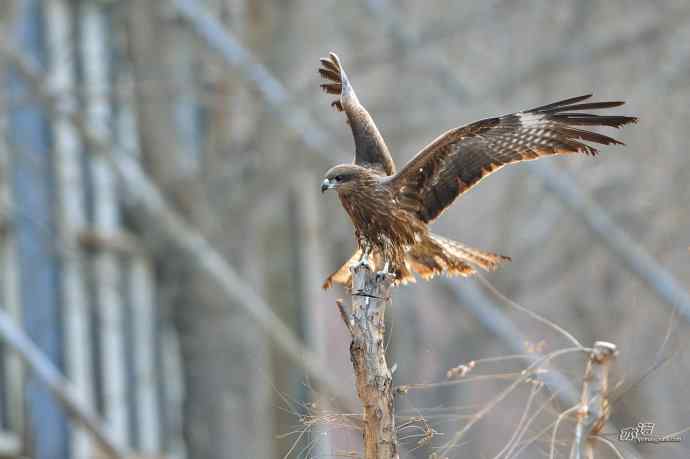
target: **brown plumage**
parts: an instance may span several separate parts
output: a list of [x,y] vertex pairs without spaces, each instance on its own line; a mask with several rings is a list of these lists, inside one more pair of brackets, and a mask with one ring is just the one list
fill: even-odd
[[510,258],[469,248],[459,243],[431,233],[428,227],[456,198],[470,189],[482,179],[507,164],[553,155],[583,153],[594,156],[599,150],[585,142],[605,145],[622,143],[610,137],[586,129],[590,127],[608,126],[617,128],[637,121],[636,117],[592,114],[587,111],[621,106],[624,102],[584,102],[592,94],[572,98],[511,114],[486,119],[447,131],[424,148],[397,173],[390,153],[372,118],[359,101],[337,56],[330,52],[330,57],[322,59],[319,72],[326,82],[321,86],[326,92],[340,96],[331,104],[339,111],[345,111],[355,142],[355,163],[335,166],[327,172],[321,190],[335,189],[354,226],[358,249],[348,262],[326,279],[323,288],[329,288],[334,282],[348,285],[350,281],[349,265],[366,255],[372,257],[374,265],[380,270],[388,261],[390,271],[396,275],[396,284],[414,281],[414,271],[427,280],[439,274],[468,276],[474,273],[473,265],[491,271]]

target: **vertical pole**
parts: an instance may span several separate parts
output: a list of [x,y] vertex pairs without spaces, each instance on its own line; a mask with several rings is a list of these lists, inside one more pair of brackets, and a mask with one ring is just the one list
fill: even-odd
[[580,406],[577,412],[577,421],[574,440],[570,455],[570,459],[583,459],[591,456],[591,445],[589,441],[590,435],[598,433],[607,421],[610,413],[608,398],[608,375],[611,361],[617,354],[616,346],[610,342],[596,341],[594,345],[587,364],[583,381]]
[[[58,226],[60,245],[64,248],[63,253],[61,282],[62,288],[62,309],[65,333],[65,361],[67,374],[77,390],[77,395],[84,406],[94,406],[90,336],[90,312],[86,289],[83,252],[78,241],[80,232],[86,228],[87,223],[81,165],[81,143],[78,134],[67,119],[54,119],[54,153],[59,193]],[[60,102],[66,110],[76,109],[74,74],[75,58],[71,41],[72,21],[69,5],[63,0],[53,0],[45,5],[45,24],[49,57],[49,73],[50,83],[61,95]],[[71,436],[71,456],[75,459],[90,459],[94,454],[91,438],[83,428],[73,424]]]
[[[101,359],[105,417],[117,443],[129,445],[126,360],[124,351],[123,314],[124,310],[120,289],[121,275],[116,255],[105,248],[95,259],[95,276],[97,284],[97,297],[100,310],[100,335],[102,352]],[[82,6],[81,25],[81,48],[84,72],[84,86],[86,90],[86,120],[88,128],[101,139],[110,139],[111,110],[108,101],[110,90],[108,71],[109,54],[106,42],[106,18],[100,5],[95,2],[83,2]],[[116,235],[120,225],[115,177],[106,159],[96,154],[90,158],[94,197],[94,229],[105,238]]]

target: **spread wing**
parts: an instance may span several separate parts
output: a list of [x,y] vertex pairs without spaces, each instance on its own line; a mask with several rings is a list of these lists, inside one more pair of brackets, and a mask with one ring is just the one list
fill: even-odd
[[355,164],[376,169],[387,175],[391,175],[395,173],[394,163],[386,145],[371,116],[359,101],[336,54],[331,52],[328,58],[322,58],[319,73],[326,82],[320,86],[327,93],[339,95],[339,98],[330,104],[339,111],[344,111],[347,116],[355,142]]
[[625,102],[580,102],[591,97],[591,94],[557,102],[516,113],[487,119],[447,131],[418,153],[390,182],[396,191],[401,206],[414,213],[424,222],[431,222],[460,195],[469,190],[483,178],[507,164],[521,161],[538,159],[543,156],[565,154],[579,152],[596,156],[598,149],[582,141],[605,145],[622,143],[609,137],[586,129],[597,126],[617,127],[638,121],[635,117],[611,115],[598,115],[582,111],[618,107]]

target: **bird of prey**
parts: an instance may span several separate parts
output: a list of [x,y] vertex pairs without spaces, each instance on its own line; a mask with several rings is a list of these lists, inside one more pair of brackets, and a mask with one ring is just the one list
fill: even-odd
[[331,52],[328,58],[322,58],[319,73],[326,82],[320,85],[324,91],[337,96],[331,105],[340,112],[344,110],[354,138],[355,152],[353,164],[340,164],[328,170],[321,185],[322,192],[334,189],[353,224],[357,249],[349,261],[328,277],[323,286],[328,289],[334,282],[349,285],[351,281],[350,266],[354,263],[373,263],[381,272],[393,275],[395,284],[413,282],[415,272],[426,280],[442,273],[451,276],[469,276],[475,272],[475,266],[487,270],[493,270],[510,258],[492,253],[481,251],[432,233],[428,227],[456,198],[469,190],[484,178],[507,164],[553,155],[580,153],[595,156],[599,150],[586,142],[605,145],[622,143],[616,139],[588,130],[598,126],[618,127],[638,121],[634,116],[600,115],[588,112],[623,105],[620,101],[596,102],[586,101],[592,94],[567,99],[511,114],[489,118],[450,130],[442,134],[425,147],[397,173],[388,149],[371,116],[359,101],[337,55]]

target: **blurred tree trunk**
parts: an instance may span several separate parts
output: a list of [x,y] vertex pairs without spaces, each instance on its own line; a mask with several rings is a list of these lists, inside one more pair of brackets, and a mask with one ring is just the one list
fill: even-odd
[[[145,162],[152,176],[182,212],[235,264],[244,264],[242,246],[243,226],[239,217],[244,209],[227,210],[226,189],[212,190],[214,175],[226,171],[233,174],[231,153],[236,145],[223,132],[232,132],[233,113],[226,111],[233,92],[233,83],[224,71],[224,79],[215,81],[205,71],[207,62],[202,59],[188,30],[172,19],[162,3],[145,0],[134,0],[130,7],[130,49],[134,67],[138,99],[139,129]],[[179,335],[185,381],[184,428],[189,457],[203,459],[235,457],[271,457],[270,418],[266,417],[271,391],[260,389],[267,386],[269,365],[264,338],[246,314],[227,302],[213,283],[161,247],[158,258],[163,284],[178,287],[167,291]],[[210,83],[222,95],[208,102],[212,109],[200,109],[197,91],[199,83]],[[208,145],[202,145],[202,138],[210,139]]]
[[[11,148],[10,173],[13,214],[14,218],[13,233],[16,242],[18,295],[22,302],[21,323],[28,336],[55,365],[63,369],[63,339],[61,327],[54,324],[61,324],[59,293],[59,259],[53,247],[56,233],[56,223],[53,212],[56,202],[52,176],[51,140],[48,134],[48,121],[37,102],[28,102],[23,104],[13,103],[8,106],[8,142]],[[25,453],[29,457],[59,459],[68,457],[68,428],[66,416],[49,392],[35,377],[31,376],[26,379],[25,406],[28,415],[25,420],[27,442],[32,448]],[[41,2],[35,0],[21,2],[19,6],[19,18],[12,37],[22,53],[39,62],[45,57]],[[28,86],[15,72],[9,71],[4,82],[8,93],[20,98],[29,94]]]
[[[9,141],[9,124],[6,117],[0,123],[0,302],[17,323],[21,322],[18,257],[16,235],[13,230],[13,204],[11,172],[11,151]],[[22,433],[24,425],[24,408],[22,403],[25,380],[23,367],[17,355],[3,352],[0,358],[3,380],[0,384],[0,389],[8,395],[0,403],[1,421],[3,429]],[[0,14],[0,39],[10,42],[19,10],[17,2],[8,2],[5,11]],[[5,86],[0,91],[0,113],[4,113],[8,110],[9,92]],[[4,62],[0,62],[0,80],[4,81],[9,76]]]
[[[130,421],[128,409],[128,397],[125,343],[125,323],[123,289],[123,273],[117,255],[107,248],[100,248],[93,256],[93,268],[96,293],[98,325],[98,337],[100,344],[102,375],[103,413],[116,440],[122,444],[130,445]],[[92,2],[80,4],[79,39],[80,56],[83,62],[83,85],[87,92],[84,98],[84,111],[88,128],[106,141],[111,141],[113,112],[108,96],[111,90],[110,77],[112,70],[108,34],[109,16],[105,10]],[[114,237],[121,229],[121,214],[118,201],[116,177],[107,160],[91,151],[87,161],[93,185],[93,229],[107,238]]]
[[[88,224],[84,181],[82,177],[82,144],[72,125],[65,120],[55,120],[53,125],[54,151],[58,188],[62,191],[59,195],[58,226],[62,243],[68,250],[69,255],[62,259],[61,287],[65,333],[65,364],[68,376],[76,387],[82,403],[88,406],[95,406],[93,367],[94,351],[91,345],[91,309],[87,292],[88,279],[87,272],[87,256],[79,245],[79,234],[87,228]],[[71,64],[76,57],[71,41],[71,35],[74,25],[68,3],[63,0],[48,2],[44,13],[50,54],[50,78],[54,87],[62,88],[71,94],[75,87],[75,74]],[[79,426],[74,426],[71,435],[71,454],[74,459],[89,459],[95,452],[92,439],[87,431]],[[76,98],[70,98],[66,101],[71,106],[77,103]]]

